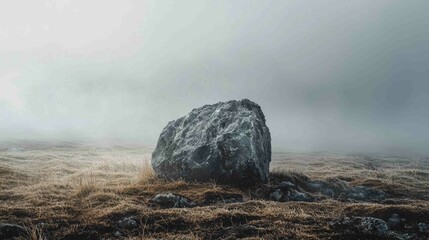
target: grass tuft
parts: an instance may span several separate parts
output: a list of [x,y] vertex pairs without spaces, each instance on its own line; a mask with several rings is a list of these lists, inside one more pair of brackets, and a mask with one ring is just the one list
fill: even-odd
[[[407,218],[410,224],[425,221],[429,215],[429,158],[367,157],[360,155],[344,155],[324,153],[274,153],[269,184],[249,189],[243,189],[220,185],[215,182],[205,183],[161,180],[157,178],[150,164],[150,150],[140,146],[134,147],[78,146],[56,147],[48,145],[40,149],[30,147],[18,152],[0,151],[0,222],[16,224],[26,223],[26,239],[112,239],[118,230],[124,239],[205,239],[222,238],[277,239],[281,238],[300,239],[329,239],[333,233],[327,222],[345,216],[375,216],[386,220],[395,212]],[[329,199],[309,203],[301,202],[280,203],[267,200],[264,196],[269,189],[282,181],[289,181],[301,186],[311,178],[334,182],[340,179],[346,181],[351,185],[365,185],[385,191],[391,203],[380,204],[356,202],[342,202]],[[170,192],[186,196],[197,202],[200,206],[190,209],[164,209],[151,206],[148,200],[156,194]],[[122,218],[134,216],[138,223],[138,229],[122,229],[118,224]],[[224,197],[233,195],[244,195],[245,202],[226,203]],[[220,201],[205,203],[208,196],[219,196]]]

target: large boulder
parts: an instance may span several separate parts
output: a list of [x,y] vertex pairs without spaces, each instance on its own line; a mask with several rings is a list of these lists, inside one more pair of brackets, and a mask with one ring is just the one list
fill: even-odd
[[212,105],[208,105],[192,110],[188,115],[168,123],[161,133],[155,150],[152,155],[152,166],[158,176],[163,178],[176,180],[181,179],[191,181],[214,181],[221,184],[248,185],[267,181],[269,174],[269,164],[271,160],[271,141],[269,129],[266,125],[264,115],[259,105],[249,100],[245,99],[237,101],[220,102]]

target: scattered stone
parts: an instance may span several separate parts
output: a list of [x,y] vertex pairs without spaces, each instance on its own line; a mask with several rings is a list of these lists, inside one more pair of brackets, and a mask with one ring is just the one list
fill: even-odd
[[389,228],[387,224],[384,220],[376,218],[370,217],[364,217],[357,220],[360,221],[360,225],[358,225],[358,227],[364,234],[373,235],[381,237],[384,237],[388,236],[390,232]]
[[152,204],[153,204],[166,208],[191,208],[197,206],[195,202],[188,198],[184,196],[177,194],[171,193],[168,193],[164,194],[157,194],[157,195],[148,201]]
[[288,200],[291,201],[298,201],[311,202],[315,200],[315,198],[309,194],[307,193],[295,191],[290,191],[287,195]]
[[137,222],[138,220],[136,216],[132,216],[128,217],[125,217],[121,220],[119,220],[118,225],[122,228],[130,229],[137,228],[138,226]]
[[399,218],[401,217],[397,214],[391,214],[393,215],[389,218],[387,223],[390,229],[398,229],[403,228],[406,221],[406,219],[404,218]]
[[214,180],[218,183],[249,186],[259,183],[268,181],[269,173],[269,164],[271,160],[271,139],[269,130],[265,122],[265,117],[259,105],[249,100],[245,99],[238,101],[234,100],[200,107],[193,110],[187,115],[174,121],[168,123],[161,133],[155,150],[152,155],[152,165],[156,173],[160,177],[168,179],[182,179],[190,181],[196,180],[205,182]]
[[386,239],[399,240],[414,239],[415,234],[408,234],[410,233],[401,234],[391,231],[388,225],[384,220],[372,217],[346,217],[339,220],[332,221],[329,223],[331,227],[335,229],[336,234],[341,236],[338,238],[345,239],[351,238],[354,239]]
[[333,198],[337,198],[346,200],[349,199],[360,201],[373,202],[380,202],[386,199],[384,192],[380,190],[374,189],[364,186],[357,186],[349,187],[347,182],[344,181],[337,178],[333,178],[326,181],[321,180],[317,180],[309,181],[305,187],[307,189],[311,192],[319,192],[323,195]]
[[282,182],[278,185],[278,189],[279,188],[283,190],[295,189],[296,188],[294,184],[288,181],[284,181]]
[[223,203],[228,203],[243,202],[244,198],[243,199],[243,195],[234,193],[228,193],[210,192],[206,192],[205,191],[204,196],[203,204]]
[[406,233],[400,234],[392,233],[392,235],[391,239],[396,240],[421,240],[419,239],[424,240],[421,238],[419,238],[417,234],[413,233]]
[[270,194],[270,199],[276,201],[282,202],[293,201],[301,201],[310,202],[315,200],[315,198],[309,194],[304,192],[299,191],[296,186],[292,183],[288,181],[284,181],[279,184]]
[[345,217],[345,218],[331,222],[330,221],[330,225],[337,229],[346,229],[349,231],[353,231],[366,236],[386,237],[389,231],[389,227],[385,221],[381,219],[370,217]]
[[419,223],[418,226],[420,232],[423,233],[429,233],[429,224],[425,223]]
[[271,191],[270,198],[271,200],[276,201],[280,201],[278,202],[284,201],[284,194],[281,189],[277,189],[272,192]]
[[116,237],[121,237],[122,236],[121,232],[117,231],[114,233],[115,238]]
[[338,178],[332,178],[325,180],[310,180],[308,177],[305,181],[299,181],[294,183],[290,181],[283,181],[273,189],[269,190],[266,196],[269,195],[271,200],[280,201],[312,201],[325,198],[319,195],[320,194],[330,198],[342,200],[352,200],[368,202],[381,202],[386,199],[386,195],[383,191],[364,186],[355,186],[349,187],[347,182]]
[[356,186],[350,188],[346,190],[342,197],[343,198],[356,200],[360,201],[379,202],[385,200],[385,194],[383,191],[374,189],[364,186]]
[[8,223],[1,224],[0,222],[0,239],[13,239],[21,236],[25,234],[26,232],[24,228],[18,225],[12,224],[6,224]]

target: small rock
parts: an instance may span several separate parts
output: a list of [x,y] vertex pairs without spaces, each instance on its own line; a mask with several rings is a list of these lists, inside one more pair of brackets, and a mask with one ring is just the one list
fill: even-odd
[[345,217],[345,218],[329,222],[330,226],[335,229],[335,233],[339,239],[380,239],[403,240],[407,240],[416,239],[416,235],[408,233],[402,234],[391,231],[388,225],[384,220],[372,217]]
[[420,232],[423,233],[429,233],[429,224],[425,223],[419,223],[418,226]]
[[137,217],[133,216],[129,216],[131,217],[126,217],[121,220],[118,221],[119,226],[123,228],[130,229],[137,228],[138,226],[137,221]]
[[309,194],[302,192],[294,191],[290,191],[287,195],[289,201],[299,201],[310,202],[314,201],[314,197]]
[[296,188],[294,184],[288,181],[284,181],[282,182],[278,185],[278,189],[279,188],[283,190],[294,189]]
[[171,208],[189,208],[197,206],[195,202],[188,198],[184,196],[177,194],[171,193],[167,193],[165,194],[157,194],[156,196],[149,200],[150,203],[158,205],[162,207]]
[[417,234],[413,233],[398,233],[391,231],[388,237],[388,239],[397,240],[424,240],[420,238],[419,238]]
[[296,190],[296,186],[292,183],[287,181],[285,181],[281,183],[270,193],[270,199],[276,201],[282,202],[293,201],[302,201],[309,202],[314,201],[314,197],[307,193]]
[[356,186],[350,188],[346,190],[342,197],[343,198],[356,200],[361,201],[379,202],[385,200],[385,193],[382,191],[374,189],[364,186]]
[[403,226],[406,221],[406,219],[404,218],[399,218],[401,217],[397,214],[392,214],[392,215],[388,220],[387,225],[388,223],[389,228],[393,229],[397,229],[403,227]]
[[279,201],[279,202],[283,200],[283,191],[282,193],[281,189],[278,189],[274,190],[272,193],[271,191],[270,198],[271,200],[275,201]]
[[121,232],[117,231],[114,233],[115,238],[116,237],[121,237],[122,236]]
[[[376,218],[370,217],[345,217],[345,218],[331,222],[330,221],[330,225],[337,229],[341,229],[345,230],[349,234],[355,234],[362,235],[370,237],[370,236],[381,237],[386,237],[390,232],[389,228],[387,224],[384,220]],[[349,231],[355,231],[353,233]]]
[[384,220],[376,218],[370,217],[365,217],[361,219],[360,227],[363,233],[371,235],[373,235],[381,237],[386,237],[389,233],[389,228],[387,224]]
[[21,236],[26,233],[25,229],[22,227],[18,225],[12,224],[6,224],[8,223],[2,224],[0,222],[0,239],[13,239],[18,237]]

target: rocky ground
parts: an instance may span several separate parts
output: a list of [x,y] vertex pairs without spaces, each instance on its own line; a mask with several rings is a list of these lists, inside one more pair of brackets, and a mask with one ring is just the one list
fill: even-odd
[[320,153],[274,153],[269,183],[249,188],[238,188],[220,185],[215,182],[205,183],[189,183],[182,181],[165,181],[155,178],[148,163],[151,149],[136,145],[116,146],[112,144],[19,142],[15,143],[1,143],[0,148],[0,239],[208,239],[388,239],[429,239],[429,158],[417,157],[379,156]]

